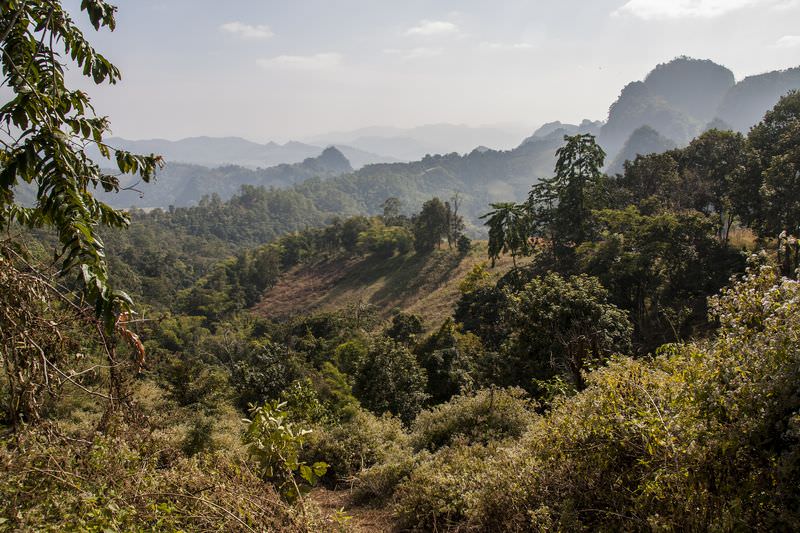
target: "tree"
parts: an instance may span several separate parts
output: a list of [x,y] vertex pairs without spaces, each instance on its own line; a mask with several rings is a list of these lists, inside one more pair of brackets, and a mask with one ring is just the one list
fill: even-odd
[[531,189],[527,209],[531,213],[532,227],[536,232],[542,231],[550,239],[553,252],[557,261],[562,262],[574,247],[587,240],[591,234],[591,211],[601,206],[605,177],[601,170],[604,164],[605,153],[590,133],[564,137],[565,145],[558,149],[554,177],[542,181]]
[[510,202],[490,204],[494,210],[480,217],[487,220],[485,224],[489,227],[489,237],[488,254],[492,261],[492,268],[501,254],[510,252],[515,266],[516,266],[516,256],[528,254],[530,247],[530,229],[529,214],[524,204],[517,204]]
[[639,353],[646,353],[665,343],[679,341],[695,326],[702,324],[707,313],[706,299],[726,283],[730,275],[742,267],[739,254],[714,238],[715,228],[714,219],[696,211],[661,211],[648,215],[642,214],[634,205],[622,210],[601,210],[596,213],[600,234],[595,241],[583,244],[576,252],[583,271],[598,278],[608,290],[614,304],[629,311],[635,327],[636,348]]
[[448,234],[448,211],[446,207],[439,198],[436,197],[424,203],[421,211],[417,216],[414,222],[414,227],[415,249],[419,252],[424,253],[428,253],[439,247],[442,239]]
[[446,215],[447,223],[446,221],[447,231],[446,236],[448,244],[448,248],[452,249],[452,246],[458,242],[460,237],[462,237],[465,225],[462,216],[459,215],[459,210],[461,199],[459,194],[455,194],[450,201],[445,202]]
[[505,348],[509,373],[519,385],[530,388],[532,378],[546,378],[550,372],[563,373],[579,391],[585,387],[584,373],[589,363],[600,363],[614,353],[623,353],[630,349],[631,325],[626,313],[608,302],[608,292],[596,278],[583,275],[565,278],[556,273],[549,273],[543,277],[536,278],[511,297],[506,320],[510,324],[511,334]]
[[735,188],[739,170],[745,162],[745,138],[739,133],[713,129],[704,133],[692,141],[681,153],[685,187],[692,199],[691,207],[707,214],[715,214],[718,220],[718,232],[721,240],[727,242],[729,230],[733,220],[733,207],[732,192]]
[[[50,226],[55,229],[61,246],[60,265],[62,276],[77,269],[87,297],[94,303],[97,315],[103,318],[106,333],[112,332],[118,315],[127,310],[132,302],[124,292],[112,289],[109,283],[103,244],[97,234],[97,226],[125,227],[129,222],[128,214],[113,209],[93,196],[92,190],[99,187],[108,192],[120,190],[119,177],[104,171],[84,153],[84,148],[93,143],[105,159],[113,158],[120,172],[138,174],[144,182],[150,182],[162,160],[156,156],[139,156],[111,148],[102,140],[109,127],[108,118],[95,115],[87,93],[70,89],[65,85],[64,72],[70,61],[97,84],[118,82],[120,71],[93,48],[58,0],[11,0],[0,3],[0,40],[2,47],[3,84],[11,89],[13,96],[0,110],[0,126],[4,131],[3,150],[0,156],[0,227],[5,228],[16,222],[31,227]],[[105,27],[113,31],[115,27],[115,7],[102,0],[83,0],[81,6],[95,30]],[[22,186],[36,189],[36,203],[32,208],[21,205],[14,197]]]
[[388,226],[402,225],[403,219],[404,218],[401,213],[402,205],[402,201],[395,197],[388,197],[381,206],[383,210],[383,215],[382,215],[384,224]]
[[793,91],[782,98],[771,111],[767,112],[762,122],[753,127],[748,138],[748,143],[751,149],[747,170],[746,182],[759,185],[761,207],[753,216],[757,231],[763,236],[774,237],[784,231],[795,236],[800,232],[800,91]]
[[404,346],[391,340],[378,339],[374,344],[358,370],[353,389],[354,394],[366,408],[379,415],[387,411],[399,416],[404,422],[409,423],[423,407],[427,399],[426,389],[427,381],[425,371],[421,368],[414,355]]

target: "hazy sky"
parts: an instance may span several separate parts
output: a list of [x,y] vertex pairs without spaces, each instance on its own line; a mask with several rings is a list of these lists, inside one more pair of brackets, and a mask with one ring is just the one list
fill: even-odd
[[[115,135],[133,138],[237,135],[257,141],[298,139],[314,134],[373,125],[411,126],[444,122],[476,125],[518,122],[531,128],[550,120],[604,119],[608,108],[626,82],[643,78],[655,65],[680,55],[711,59],[730,68],[737,77],[800,65],[800,0],[170,0],[116,0],[118,28],[114,33],[89,31],[91,42],[123,71],[123,81],[115,87],[89,89],[98,112],[110,115]],[[77,18],[79,0],[65,1]]]

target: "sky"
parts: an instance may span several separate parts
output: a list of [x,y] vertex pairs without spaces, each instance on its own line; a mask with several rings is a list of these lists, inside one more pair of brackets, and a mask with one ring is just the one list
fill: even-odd
[[89,91],[98,113],[111,117],[113,134],[131,139],[158,138],[176,139],[192,136],[240,136],[257,142],[299,140],[330,131],[344,131],[370,126],[410,127],[427,124],[514,125],[532,130],[547,121],[577,122],[583,119],[602,120],[625,83],[642,79],[654,66],[681,55],[713,60],[730,68],[738,80],[746,76],[800,65],[800,0],[182,0],[117,0],[117,30],[94,32],[79,11],[80,0],[63,1],[97,49],[120,68],[124,79],[115,86],[94,86],[72,73],[69,81]]

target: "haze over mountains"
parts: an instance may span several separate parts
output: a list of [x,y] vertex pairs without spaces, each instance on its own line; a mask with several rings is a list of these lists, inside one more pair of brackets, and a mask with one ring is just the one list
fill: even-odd
[[293,189],[307,195],[310,188],[297,188],[305,181],[316,177],[329,198],[337,198],[320,211],[336,214],[335,203],[346,212],[375,212],[388,196],[403,198],[410,210],[432,195],[448,198],[456,193],[462,194],[466,216],[477,217],[489,202],[520,200],[536,181],[551,174],[556,152],[566,134],[593,133],[607,152],[607,172],[620,172],[624,161],[645,153],[658,152],[686,145],[692,138],[712,127],[746,132],[788,91],[800,88],[800,67],[747,77],[737,84],[731,71],[710,61],[682,57],[656,67],[643,80],[628,83],[610,108],[606,122],[585,120],[579,124],[547,123],[527,137],[513,128],[434,125],[408,129],[377,127],[329,134],[309,139],[315,143],[257,144],[243,139],[198,137],[174,142],[158,140],[142,141],[112,140],[110,144],[133,151],[163,154],[169,163],[155,183],[142,187],[142,195],[134,191],[103,197],[117,207],[149,207],[186,206],[196,204],[204,196],[216,194],[223,200],[232,197],[244,184]]
[[471,127],[466,125],[442,124],[432,124],[413,128],[373,127],[363,128],[347,132],[334,132],[313,137],[307,140],[312,144],[333,145],[345,145],[406,161],[418,160],[429,154],[467,153],[480,146],[498,150],[506,150],[517,146],[521,138],[527,133],[526,128],[516,125],[488,126]]
[[[137,153],[156,153],[162,155],[166,161],[174,163],[186,163],[211,167],[230,165],[236,165],[253,169],[270,167],[285,164],[294,164],[319,155],[327,145],[317,146],[294,141],[290,141],[282,145],[274,142],[261,144],[237,137],[194,137],[173,141],[164,139],[130,140],[118,137],[110,137],[107,144],[116,148]],[[367,164],[395,162],[399,159],[367,152],[350,146],[336,146],[345,155],[355,169]],[[96,151],[92,156],[97,157]]]

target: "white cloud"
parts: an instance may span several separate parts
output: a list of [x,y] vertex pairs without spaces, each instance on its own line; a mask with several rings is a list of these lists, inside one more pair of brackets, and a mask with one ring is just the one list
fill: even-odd
[[439,48],[417,47],[418,48],[404,49],[385,49],[384,53],[400,57],[405,60],[410,60],[420,58],[433,57],[442,55],[443,49]]
[[775,4],[775,0],[630,0],[611,14],[615,16],[629,15],[646,20],[665,19],[700,18],[715,18],[748,7],[760,5]]
[[220,29],[244,39],[267,39],[273,37],[274,34],[268,25],[251,25],[236,21],[230,22],[221,25]]
[[775,46],[779,48],[792,48],[800,46],[800,35],[785,35],[776,42]]
[[800,0],[780,0],[773,6],[773,10],[778,11],[790,11],[796,9],[800,7]]
[[421,20],[418,25],[410,28],[406,31],[406,35],[411,36],[433,36],[454,34],[458,33],[459,30],[457,25],[451,22],[442,21]]
[[479,46],[480,50],[493,51],[515,51],[530,50],[536,47],[532,44],[524,42],[514,43],[488,42],[482,42]]
[[268,59],[259,59],[256,61],[257,65],[263,68],[276,68],[311,71],[316,70],[329,70],[335,68],[341,64],[343,58],[341,54],[335,53],[321,53],[306,56],[282,55]]

